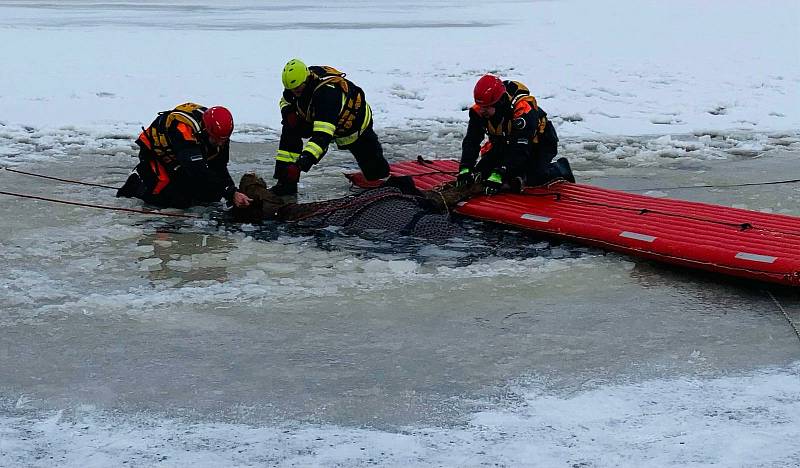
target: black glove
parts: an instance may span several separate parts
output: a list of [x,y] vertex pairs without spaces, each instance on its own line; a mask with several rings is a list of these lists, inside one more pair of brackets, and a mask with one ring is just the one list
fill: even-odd
[[489,195],[493,195],[498,193],[502,187],[502,183],[503,179],[501,172],[496,170],[492,172],[490,176],[483,182],[485,194]]
[[311,154],[306,152],[302,152],[298,158],[296,163],[300,170],[304,172],[308,172],[311,168],[318,161]]
[[474,174],[471,169],[467,168],[462,168],[459,172],[456,179],[456,187],[464,187],[470,185],[474,183],[476,179]]
[[238,191],[236,185],[230,185],[224,188],[223,197],[226,201],[226,206],[229,208],[234,205],[234,194]]

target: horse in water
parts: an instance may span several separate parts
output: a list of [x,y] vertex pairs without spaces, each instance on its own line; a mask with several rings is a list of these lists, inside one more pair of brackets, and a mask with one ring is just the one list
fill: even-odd
[[350,232],[382,231],[387,234],[406,235],[436,242],[462,236],[464,232],[462,227],[450,220],[449,212],[459,202],[480,193],[480,187],[457,188],[451,185],[435,191],[422,191],[416,188],[411,177],[390,177],[379,187],[341,198],[309,203],[292,203],[270,192],[264,180],[254,174],[244,174],[238,188],[253,200],[248,207],[232,209],[235,221],[255,223],[267,220],[296,223],[315,228],[338,226]]

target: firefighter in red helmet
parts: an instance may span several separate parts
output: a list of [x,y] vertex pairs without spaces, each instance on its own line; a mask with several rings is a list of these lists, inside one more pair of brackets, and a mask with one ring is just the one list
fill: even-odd
[[458,186],[468,185],[479,180],[484,184],[486,193],[491,195],[503,190],[519,191],[525,186],[542,185],[559,178],[575,182],[567,158],[559,158],[556,162],[551,161],[557,154],[558,138],[555,129],[526,86],[518,81],[504,81],[494,74],[486,74],[479,79],[474,89],[475,104],[470,108],[467,132],[462,143],[462,153],[457,181]]
[[238,191],[228,171],[230,144],[229,139],[234,127],[232,115],[226,107],[218,106],[207,108],[195,103],[184,103],[169,111],[160,112],[148,128],[144,129],[135,142],[140,148],[139,157],[140,161],[126,182],[117,192],[117,197],[135,197],[160,207],[186,208],[192,205],[217,202],[224,197],[228,203],[239,207],[246,206],[250,201],[249,197]]

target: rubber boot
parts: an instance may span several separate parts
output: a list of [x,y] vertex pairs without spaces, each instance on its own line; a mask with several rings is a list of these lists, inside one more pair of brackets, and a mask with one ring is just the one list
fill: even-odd
[[281,196],[289,196],[296,195],[298,190],[298,185],[295,183],[279,181],[278,183],[269,189],[274,195]]
[[135,169],[129,176],[125,183],[117,190],[116,197],[120,197],[133,198],[131,197],[142,198],[148,190],[138,172]]
[[507,185],[508,183],[508,193],[522,193],[524,186],[524,180],[520,177],[514,177],[509,179]]
[[554,163],[558,169],[562,177],[568,182],[575,183],[575,179],[569,162],[566,158],[562,157],[557,159]]

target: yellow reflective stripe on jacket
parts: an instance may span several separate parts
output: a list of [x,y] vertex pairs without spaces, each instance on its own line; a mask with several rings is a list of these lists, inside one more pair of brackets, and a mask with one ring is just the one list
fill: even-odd
[[370,107],[369,104],[365,103],[365,111],[364,120],[361,127],[359,133],[363,133],[370,124],[372,120],[372,112]]
[[319,160],[325,152],[320,146],[312,141],[308,141],[302,150],[311,154],[315,159]]
[[350,135],[335,139],[335,141],[338,147],[341,147],[349,145],[355,142],[368,127],[371,123],[372,119],[372,113],[369,104],[365,103],[365,113],[363,122],[361,128],[356,132]]
[[276,161],[281,161],[289,163],[295,163],[299,157],[299,153],[291,152],[283,150],[278,150],[276,157]]
[[347,137],[337,138],[335,141],[338,147],[342,148],[341,147],[349,145],[353,143],[359,138],[360,134],[359,132],[356,132],[351,135],[345,136]]
[[282,98],[279,101],[279,105],[280,109],[284,109],[283,108],[288,106],[291,105],[284,97],[280,97]]
[[329,122],[321,121],[314,121],[312,132],[319,132],[327,134],[333,137],[336,128],[334,124]]

